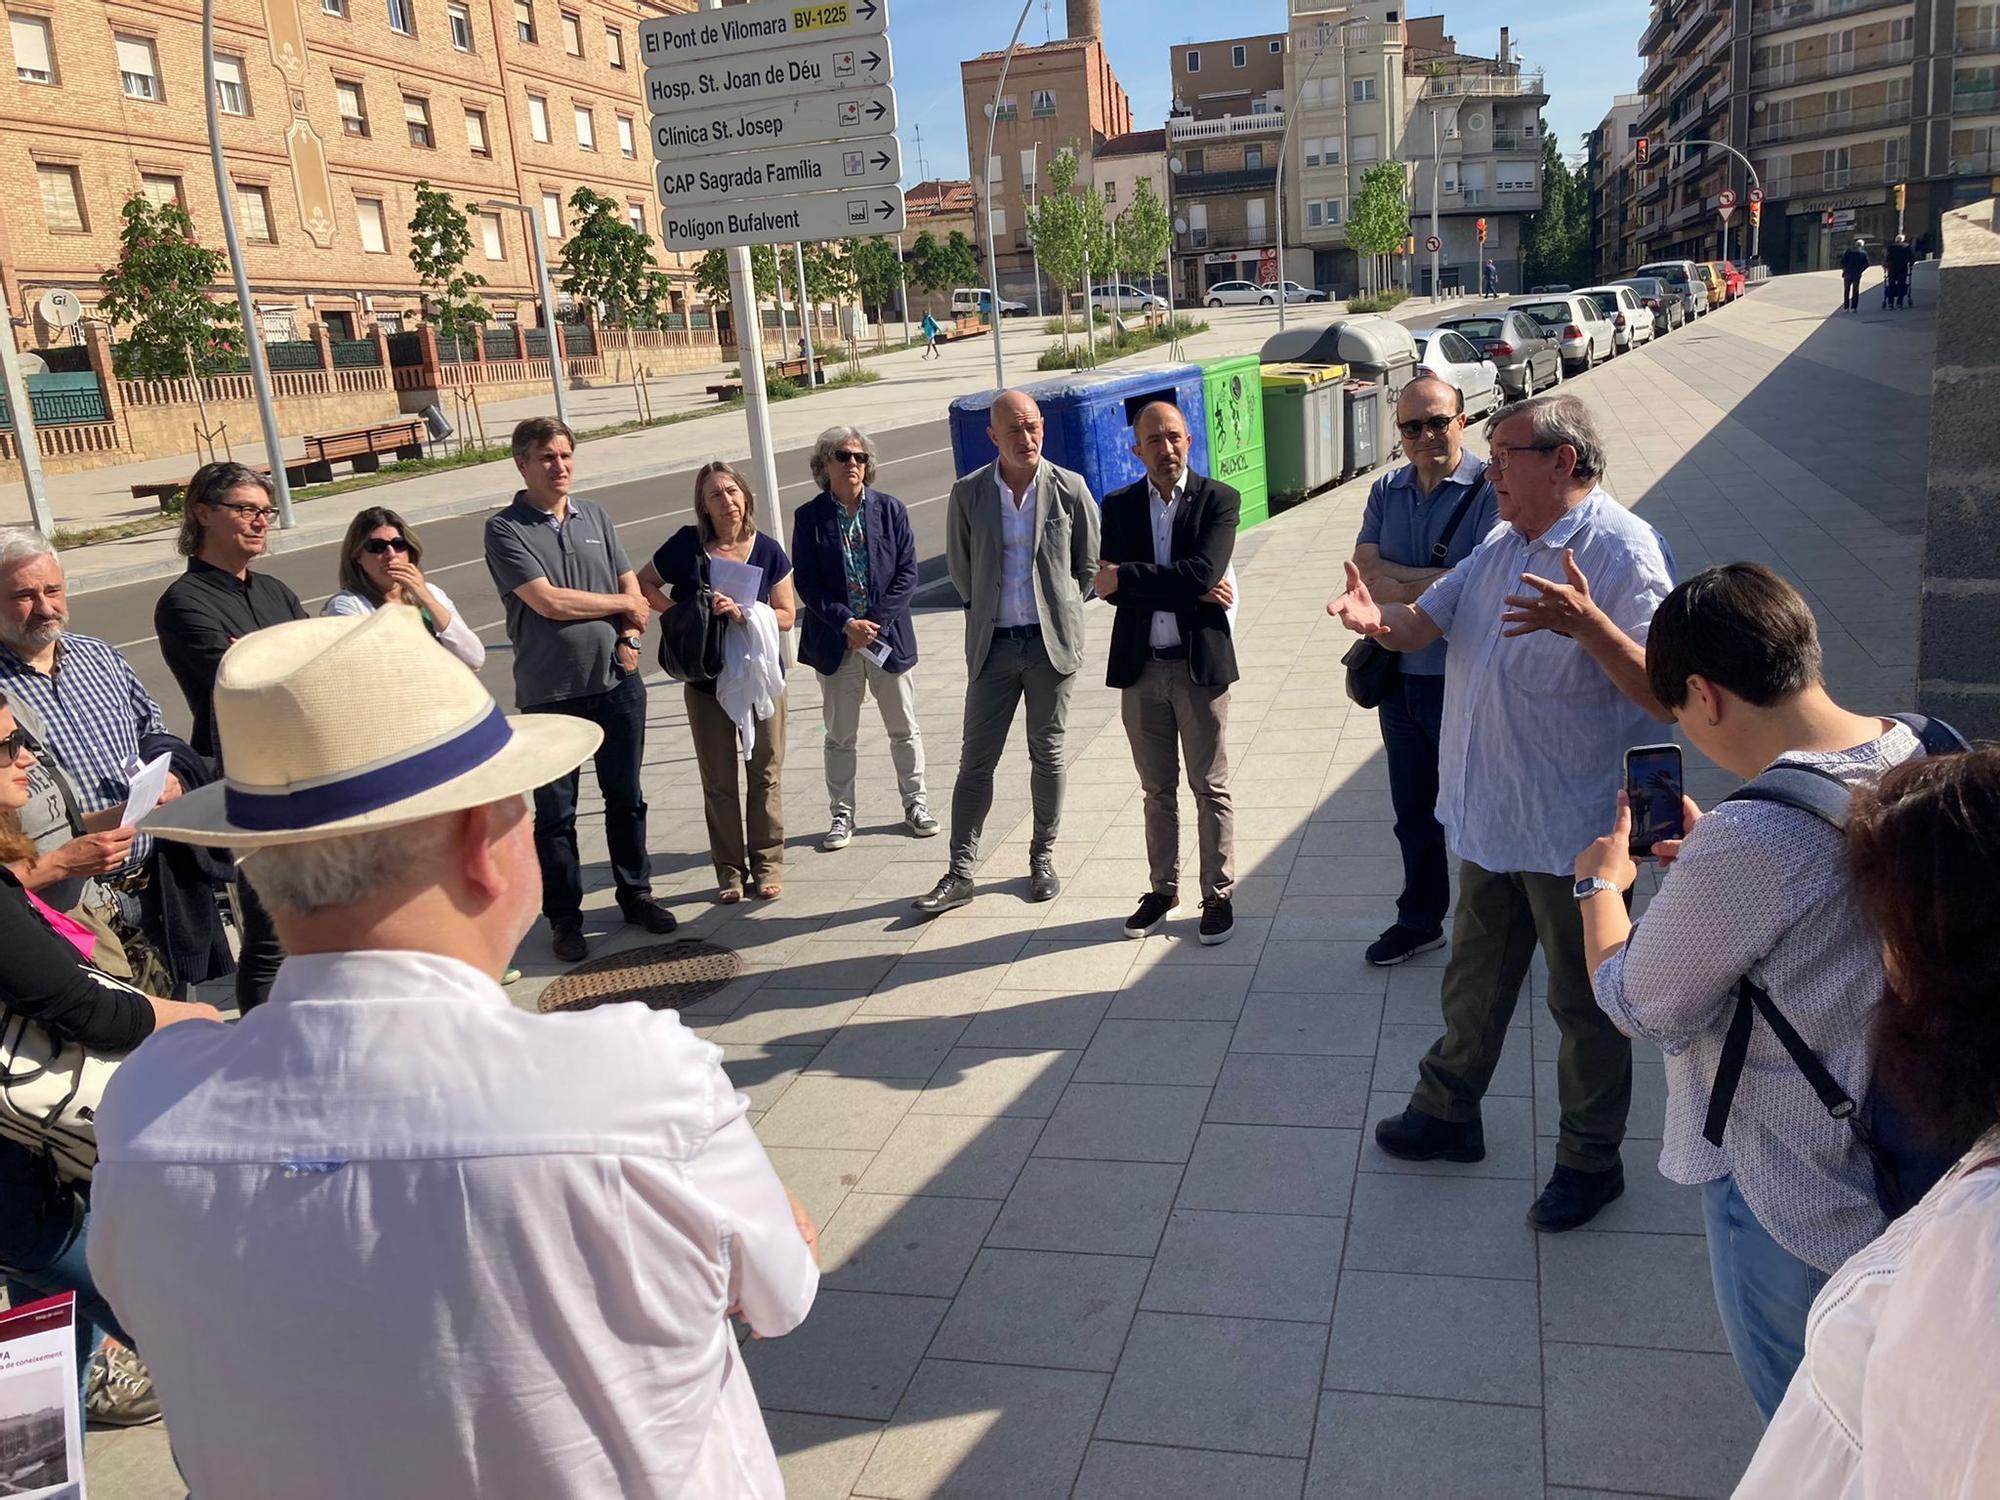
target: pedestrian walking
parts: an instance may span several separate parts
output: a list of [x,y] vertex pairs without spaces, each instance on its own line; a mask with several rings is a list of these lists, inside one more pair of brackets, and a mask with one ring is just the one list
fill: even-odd
[[[1458,388],[1435,376],[1421,376],[1404,387],[1397,400],[1396,416],[1404,450],[1412,462],[1374,482],[1352,556],[1376,602],[1414,604],[1431,584],[1462,562],[1498,521],[1498,499],[1484,462],[1464,450],[1464,399]],[[1443,921],[1451,900],[1449,862],[1444,831],[1437,818],[1447,642],[1443,641],[1392,658],[1395,671],[1378,704],[1379,727],[1388,767],[1395,834],[1402,857],[1403,883],[1393,922],[1365,952],[1370,965],[1392,966],[1444,945]]]
[[1575,852],[1596,837],[1621,781],[1621,753],[1670,717],[1647,685],[1644,642],[1650,620],[1671,586],[1671,564],[1659,535],[1602,489],[1606,449],[1586,406],[1576,397],[1556,394],[1507,405],[1487,425],[1501,526],[1411,605],[1376,603],[1354,562],[1346,564],[1348,588],[1326,606],[1350,628],[1400,652],[1448,639],[1438,815],[1459,865],[1459,898],[1442,989],[1444,1034],[1425,1056],[1408,1108],[1376,1124],[1375,1141],[1390,1156],[1476,1162],[1486,1154],[1479,1105],[1501,1056],[1518,996],[1538,944],[1548,967],[1548,1004],[1563,1036],[1557,1070],[1561,1117],[1554,1170],[1527,1217],[1535,1230],[1562,1231],[1585,1224],[1624,1190],[1619,1155],[1631,1094],[1631,1046],[1598,1008],[1585,963],[1581,917],[1573,892]]
[[1861,277],[1869,267],[1870,261],[1863,239],[1856,238],[1842,256],[1839,263],[1842,277],[1843,311],[1858,311],[1859,287]]
[[1064,733],[1071,686],[1081,660],[1084,636],[1083,599],[1094,583],[1099,555],[1099,521],[1096,504],[1082,475],[1047,462],[1042,453],[1044,421],[1038,405],[1024,391],[1003,391],[990,409],[988,435],[998,451],[995,460],[954,483],[947,504],[947,561],[950,578],[967,606],[965,637],[968,676],[960,766],[953,793],[950,862],[946,875],[913,905],[930,916],[971,902],[980,838],[993,796],[993,778],[1017,708],[1026,703],[1033,811],[1029,900],[1053,901],[1062,888],[1053,860],[1064,791]]
[[791,562],[777,539],[758,530],[755,497],[745,474],[719,459],[703,466],[694,480],[695,523],[671,534],[641,571],[638,581],[659,611],[698,607],[706,596],[714,615],[727,620],[731,643],[727,654],[743,667],[760,636],[769,655],[760,666],[776,680],[746,746],[742,725],[722,695],[727,678],[684,684],[684,697],[702,788],[707,832],[722,904],[739,902],[748,888],[762,899],[777,899],[783,889],[784,841],[781,779],[786,735],[786,709],[778,635],[792,628],[797,609]]
[[[618,907],[626,922],[658,935],[674,931],[674,914],[653,898],[646,835],[647,806],[642,785],[647,698],[639,673],[639,647],[650,613],[611,519],[597,503],[575,493],[575,435],[558,419],[539,416],[516,424],[509,447],[523,485],[511,504],[486,522],[483,556],[504,604],[517,707],[524,714],[563,715],[587,720],[603,731],[593,756]],[[534,791],[534,840],[542,872],[542,913],[550,925],[553,955],[568,964],[588,955],[582,917],[583,877],[576,828],[580,773],[574,766]]]
[[368,615],[386,603],[402,603],[417,609],[426,627],[445,649],[475,672],[485,663],[486,648],[442,587],[427,579],[420,568],[424,548],[414,532],[395,511],[382,507],[366,507],[353,518],[342,545],[338,574],[341,588],[328,599],[320,612],[324,615]]
[[[232,777],[158,810],[148,831],[169,839],[241,849],[291,951],[270,1004],[240,1026],[180,1026],[124,1060],[100,1111],[89,1270],[151,1364],[186,1485],[207,1500],[346,1500],[357,1495],[779,1499],[784,1485],[728,1317],[769,1338],[804,1319],[817,1291],[811,1222],[786,1195],[712,1046],[695,1038],[672,1012],[625,1004],[545,1017],[510,1006],[495,979],[534,919],[541,873],[525,796],[574,774],[605,737],[602,725],[569,713],[504,715],[476,678],[438,649],[412,610],[398,608],[263,631],[230,651],[216,682],[216,718]],[[315,1376],[302,1386],[297,1361],[309,1349]],[[352,712],[359,683],[374,713]]]
[[1906,308],[1910,306],[1910,282],[1915,253],[1904,235],[1897,234],[1885,253],[1885,278],[1883,296],[1883,309],[1894,307]]
[[803,615],[799,657],[819,675],[824,733],[823,756],[830,811],[830,826],[818,847],[833,852],[852,842],[856,811],[857,745],[864,692],[874,697],[887,735],[906,827],[918,838],[935,837],[941,827],[928,808],[923,743],[915,710],[916,635],[910,607],[918,579],[916,547],[906,508],[899,499],[873,488],[877,473],[875,444],[857,428],[842,425],[821,433],[810,456],[811,473],[822,491],[795,511],[792,543],[795,593]]
[[1495,261],[1489,258],[1484,264],[1482,273],[1484,297],[1489,298],[1497,297],[1500,293],[1498,269]]
[[927,344],[923,359],[941,358],[941,354],[937,347],[937,340],[941,329],[934,315],[927,312],[923,318],[921,328]]
[[1239,491],[1188,468],[1190,438],[1184,416],[1175,405],[1162,399],[1144,406],[1134,423],[1135,452],[1146,469],[1146,477],[1105,497],[1095,590],[1114,610],[1106,683],[1120,690],[1121,716],[1142,787],[1150,886],[1124,927],[1126,937],[1141,938],[1159,931],[1179,906],[1180,860],[1179,781],[1182,757],[1197,813],[1201,910],[1198,937],[1203,946],[1224,943],[1233,933],[1233,818],[1226,739],[1230,687],[1239,676],[1228,611],[1234,596],[1228,575],[1242,507]]

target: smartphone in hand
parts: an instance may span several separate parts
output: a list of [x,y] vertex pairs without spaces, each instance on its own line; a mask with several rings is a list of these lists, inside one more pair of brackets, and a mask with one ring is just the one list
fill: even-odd
[[1681,748],[1673,743],[1632,747],[1624,753],[1624,783],[1632,818],[1629,851],[1634,859],[1649,858],[1656,842],[1681,839],[1686,834],[1683,804],[1684,787]]

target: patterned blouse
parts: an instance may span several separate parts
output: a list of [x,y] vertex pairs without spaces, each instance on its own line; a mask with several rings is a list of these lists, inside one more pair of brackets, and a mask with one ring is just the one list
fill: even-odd
[[839,506],[837,511],[843,554],[848,607],[855,616],[865,618],[868,610],[869,569],[864,521],[865,502],[850,511],[844,506]]

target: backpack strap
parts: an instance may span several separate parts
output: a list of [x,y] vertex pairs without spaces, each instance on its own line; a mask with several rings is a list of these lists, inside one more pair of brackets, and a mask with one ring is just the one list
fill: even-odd
[[1779,763],[1722,800],[1736,802],[1759,802],[1792,807],[1812,815],[1844,834],[1851,794],[1850,788],[1836,776],[1820,768],[1803,764]]
[[1912,729],[1928,755],[1935,756],[1966,752],[1971,749],[1970,743],[1962,733],[1946,721],[1914,713],[1896,713],[1888,717]]
[[1745,976],[1736,987],[1737,1006],[1724,1043],[1704,1125],[1704,1137],[1720,1148],[1728,1114],[1745,1063],[1753,1016],[1761,1015],[1833,1119],[1847,1121],[1865,1141],[1867,1137],[1854,1102],[1774,1003],[1767,992]]

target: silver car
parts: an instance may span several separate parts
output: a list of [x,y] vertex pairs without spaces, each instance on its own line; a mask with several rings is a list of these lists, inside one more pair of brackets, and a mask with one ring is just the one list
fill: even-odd
[[1574,373],[1588,372],[1597,361],[1612,359],[1617,349],[1614,326],[1592,298],[1575,292],[1546,297],[1519,299],[1510,304],[1511,309],[1524,313],[1557,338],[1565,368]]
[[1591,298],[1613,324],[1615,349],[1625,352],[1651,341],[1654,335],[1655,321],[1653,312],[1643,304],[1630,287],[1619,285],[1585,287],[1579,294]]

